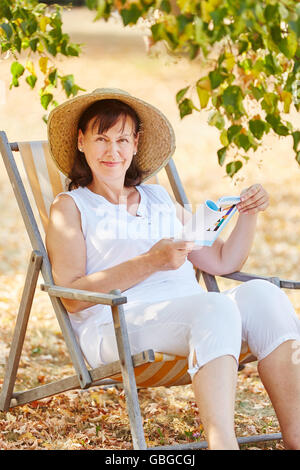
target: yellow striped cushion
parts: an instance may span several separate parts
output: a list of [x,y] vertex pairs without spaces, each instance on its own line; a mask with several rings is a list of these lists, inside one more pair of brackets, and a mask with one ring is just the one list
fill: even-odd
[[[154,387],[161,386],[182,385],[190,383],[190,378],[187,372],[188,366],[187,358],[179,356],[169,355],[161,353],[155,352],[155,361],[147,364],[144,364],[135,368],[135,376],[137,385],[141,387]],[[109,378],[119,381],[122,381],[122,377],[120,373]]]
[[[190,377],[187,371],[188,369],[188,359],[185,357],[171,355],[155,352],[155,361],[150,363],[144,364],[134,369],[137,386],[142,387],[172,386],[185,385],[192,383]],[[244,344],[239,358],[239,362],[244,364],[256,359],[252,354],[247,344]],[[120,373],[109,378],[122,382],[122,377]]]
[[44,141],[36,141],[34,142],[22,142],[18,143],[21,156],[27,176],[36,204],[41,220],[43,226],[46,232],[49,218],[49,213],[51,204],[57,194],[66,190],[66,178],[57,168],[49,152],[48,143]]

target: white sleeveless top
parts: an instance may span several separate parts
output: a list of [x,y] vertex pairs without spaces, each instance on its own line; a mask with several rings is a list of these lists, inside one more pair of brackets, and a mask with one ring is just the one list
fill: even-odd
[[[162,186],[155,184],[142,184],[136,187],[140,195],[140,201],[136,216],[131,215],[127,210],[126,204],[113,204],[103,197],[85,187],[80,187],[72,191],[61,193],[71,196],[80,212],[82,229],[86,244],[86,275],[112,267],[148,251],[154,244],[163,238],[176,237],[182,229],[182,225],[176,215],[176,208],[168,193]],[[177,297],[203,292],[196,279],[192,263],[186,259],[184,264],[175,270],[159,271],[151,275],[146,279],[125,291],[121,294],[127,297],[127,303],[123,305],[125,310],[140,302],[149,302],[153,303]],[[84,324],[96,321],[97,325],[112,322],[111,307],[102,305],[96,305],[76,313],[69,314],[72,325],[79,337]]]

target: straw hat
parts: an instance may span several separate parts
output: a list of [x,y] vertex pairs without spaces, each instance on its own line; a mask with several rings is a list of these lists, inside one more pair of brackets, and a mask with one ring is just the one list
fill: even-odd
[[166,165],[174,152],[175,148],[175,138],[173,129],[169,121],[158,109],[142,100],[133,96],[126,92],[119,89],[99,88],[88,94],[82,95],[69,100],[60,105],[51,111],[48,121],[48,137],[51,154],[57,166],[67,177],[70,173],[77,151],[78,122],[83,112],[92,104],[97,101],[105,99],[117,99],[129,105],[134,109],[141,121],[141,130],[137,153],[134,157],[142,171],[147,171],[144,181],[155,174]]

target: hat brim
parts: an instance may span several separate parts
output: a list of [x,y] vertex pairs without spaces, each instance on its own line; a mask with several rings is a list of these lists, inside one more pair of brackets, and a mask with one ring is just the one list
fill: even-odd
[[139,138],[138,149],[135,158],[139,167],[145,174],[143,181],[147,180],[165,166],[175,151],[175,137],[173,129],[165,115],[152,105],[121,90],[117,89],[98,89],[91,93],[73,98],[53,109],[49,115],[47,128],[50,153],[56,164],[62,173],[69,177],[77,152],[78,122],[83,112],[91,105],[95,102],[105,99],[117,99],[129,105],[134,109],[141,121],[141,132]]

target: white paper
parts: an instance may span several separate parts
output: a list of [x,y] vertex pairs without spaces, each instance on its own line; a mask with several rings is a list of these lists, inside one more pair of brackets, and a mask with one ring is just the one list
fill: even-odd
[[199,248],[202,246],[211,246],[236,211],[236,205],[241,199],[237,196],[228,196],[220,198],[216,204],[214,201],[208,200],[203,204],[199,206],[197,210],[190,219],[184,226],[182,231],[181,238],[185,240],[194,241],[196,245],[195,249]]

